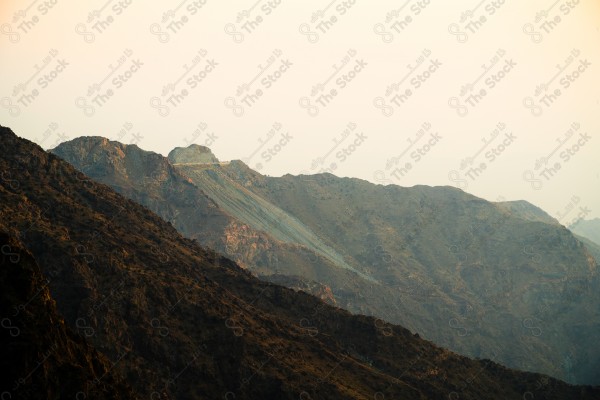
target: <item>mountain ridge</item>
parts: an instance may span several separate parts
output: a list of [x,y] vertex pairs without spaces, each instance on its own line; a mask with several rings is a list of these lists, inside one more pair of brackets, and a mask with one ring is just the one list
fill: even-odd
[[[576,382],[597,382],[600,378],[595,371],[599,356],[579,345],[577,335],[570,327],[577,323],[591,347],[598,318],[593,305],[600,303],[594,288],[599,287],[596,261],[580,242],[535,206],[522,202],[491,203],[453,187],[374,185],[356,178],[338,178],[331,174],[267,177],[251,169],[241,161],[233,161],[228,164],[195,164],[178,165],[174,168],[201,189],[219,206],[232,199],[244,206],[227,213],[241,219],[251,210],[262,225],[254,228],[270,233],[289,227],[288,221],[299,220],[362,275],[345,274],[333,263],[328,264],[324,258],[315,259],[317,266],[306,266],[306,260],[315,256],[305,252],[301,261],[278,257],[276,262],[255,268],[250,261],[244,265],[260,276],[281,273],[324,284],[331,289],[337,305],[356,313],[371,315],[403,325],[433,341],[470,356],[485,358],[497,353],[500,360],[514,367],[541,371]],[[270,212],[264,200],[285,212],[270,220],[263,217]],[[68,144],[64,144],[62,155],[76,166],[82,162],[68,153]],[[258,195],[264,202],[246,202]],[[183,232],[187,235],[195,229],[188,225]],[[152,205],[160,213],[161,204]],[[364,274],[380,284],[364,279]],[[584,327],[577,321],[588,321]],[[111,183],[109,175],[104,182]]]

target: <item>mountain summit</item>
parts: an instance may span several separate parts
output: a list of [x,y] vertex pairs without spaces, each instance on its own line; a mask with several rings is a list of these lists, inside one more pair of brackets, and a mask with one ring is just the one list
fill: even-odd
[[208,147],[195,144],[193,144],[187,147],[177,147],[170,152],[168,156],[169,161],[174,164],[210,164],[219,163],[219,161]]

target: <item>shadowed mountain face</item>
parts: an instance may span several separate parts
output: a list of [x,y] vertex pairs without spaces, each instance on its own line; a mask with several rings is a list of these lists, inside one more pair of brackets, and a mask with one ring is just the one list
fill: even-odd
[[[600,219],[596,219],[591,221],[583,220],[579,220],[568,227],[579,241],[583,243],[589,252],[595,259],[597,263],[600,263]],[[559,221],[551,217],[546,213],[529,203],[522,201],[515,201],[511,202],[497,203],[500,206],[507,209],[523,218],[528,220],[545,222],[552,225],[560,225]],[[579,211],[582,215],[587,212],[585,208],[581,208]],[[589,238],[597,238],[596,242]]]
[[108,187],[94,182],[57,157],[1,127],[0,142],[5,150],[0,156],[0,213],[2,220],[34,255],[50,280],[48,287],[68,325],[86,336],[92,344],[114,362],[111,369],[122,376],[145,398],[213,399],[218,398],[253,399],[350,399],[401,398],[520,399],[527,395],[535,399],[598,398],[600,389],[571,386],[541,375],[509,370],[489,360],[474,361],[451,353],[413,335],[406,329],[366,316],[352,316],[348,312],[334,308],[309,295],[257,280],[230,261],[200,247],[176,232],[174,228],[147,209],[121,196]]
[[[364,311],[407,326],[439,344],[472,356],[490,357],[495,355],[509,365],[523,369],[545,372],[573,382],[599,382],[598,367],[600,352],[593,343],[600,339],[600,319],[597,310],[600,305],[598,267],[587,248],[566,229],[542,211],[525,202],[491,203],[449,187],[432,188],[421,186],[410,188],[375,185],[356,179],[342,179],[329,175],[271,178],[262,176],[240,164],[233,168],[232,164],[220,169],[225,175],[301,220],[336,250],[345,255],[350,265],[363,265],[366,272],[385,286],[398,289],[396,294],[381,300],[375,311]],[[323,282],[331,287],[335,296],[338,286],[330,282]],[[375,289],[371,297],[384,297]],[[358,304],[350,311],[363,311]]]
[[[253,234],[237,230],[237,254],[246,266],[260,275],[283,274],[319,282],[331,289],[337,305],[353,312],[371,315],[406,326],[439,344],[470,356],[496,359],[512,367],[546,373],[573,382],[598,384],[600,351],[595,344],[600,338],[600,294],[596,262],[586,247],[567,230],[541,210],[526,202],[491,203],[452,188],[382,186],[355,179],[341,179],[331,175],[264,177],[237,160],[227,163],[206,162],[206,151],[175,149],[169,156],[177,173],[216,204],[219,210],[252,232],[260,232],[287,246],[300,246],[308,251],[296,258],[278,258],[271,264],[258,265],[244,256]],[[112,146],[123,146],[112,142],[100,150],[81,151],[95,138],[80,138],[61,145],[53,151],[96,179],[119,189],[117,176],[130,174],[128,168],[110,173],[85,166],[102,164],[102,154],[110,154]],[[180,213],[174,224],[185,236],[193,237],[204,230],[202,224],[188,224],[202,208]],[[172,204],[144,201],[144,196],[157,197],[151,186],[137,185],[136,190],[146,194],[133,198],[163,215]],[[138,159],[162,156],[136,149]],[[293,278],[276,282],[293,287]],[[265,254],[257,259],[268,257],[269,252],[261,249],[253,254]],[[130,186],[144,179],[128,180]]]
[[76,334],[67,326],[56,310],[55,302],[51,299],[47,286],[48,280],[44,278],[32,255],[24,247],[22,243],[4,232],[6,228],[0,220],[0,280],[2,287],[0,294],[0,316],[2,316],[2,328],[0,332],[0,347],[2,356],[0,366],[3,372],[0,376],[0,391],[2,399],[76,399],[80,398],[109,399],[132,399],[137,398],[122,382],[116,379],[111,372],[111,363],[90,346],[83,337]]

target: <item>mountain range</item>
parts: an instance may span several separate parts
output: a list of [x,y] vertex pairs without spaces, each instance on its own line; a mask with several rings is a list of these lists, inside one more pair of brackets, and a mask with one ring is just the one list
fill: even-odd
[[0,204],[2,252],[2,333],[3,363],[15,371],[2,377],[2,398],[62,398],[75,392],[75,398],[230,399],[375,399],[392,398],[415,399],[510,399],[533,398],[556,399],[592,399],[600,397],[600,388],[569,385],[545,375],[510,370],[489,359],[472,360],[439,347],[404,328],[373,317],[352,314],[305,293],[258,280],[234,262],[178,233],[173,226],[146,208],[91,179],[60,158],[0,126],[0,142],[4,151],[0,155]]
[[358,179],[340,178],[327,174],[274,177],[263,176],[240,161],[220,162],[208,148],[196,145],[174,149],[167,157],[99,137],[83,137],[62,144],[51,151],[94,180],[108,185],[118,192],[153,211],[186,236],[233,259],[256,277],[312,294],[353,313],[374,316],[378,324],[386,321],[402,325],[439,345],[468,356],[491,359],[514,368],[544,373],[574,384],[600,384],[600,349],[595,345],[600,339],[598,248],[584,242],[542,210],[524,201],[492,203],[451,187],[405,187],[376,185]]

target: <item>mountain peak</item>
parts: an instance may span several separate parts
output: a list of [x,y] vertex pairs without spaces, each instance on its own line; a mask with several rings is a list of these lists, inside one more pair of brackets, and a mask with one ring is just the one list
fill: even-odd
[[556,225],[560,223],[540,208],[524,200],[517,200],[513,201],[504,201],[495,203],[498,207],[528,221],[537,222],[541,222],[552,225]]
[[187,147],[177,147],[170,152],[168,156],[169,161],[174,164],[207,164],[218,163],[219,161],[208,147],[195,144],[193,144]]
[[122,143],[116,141],[112,141],[107,138],[100,136],[83,136],[61,143],[56,148],[48,150],[59,155],[66,152],[73,152],[77,154],[81,157],[87,156],[91,153],[117,153],[121,158],[124,157],[124,152],[128,146]]

